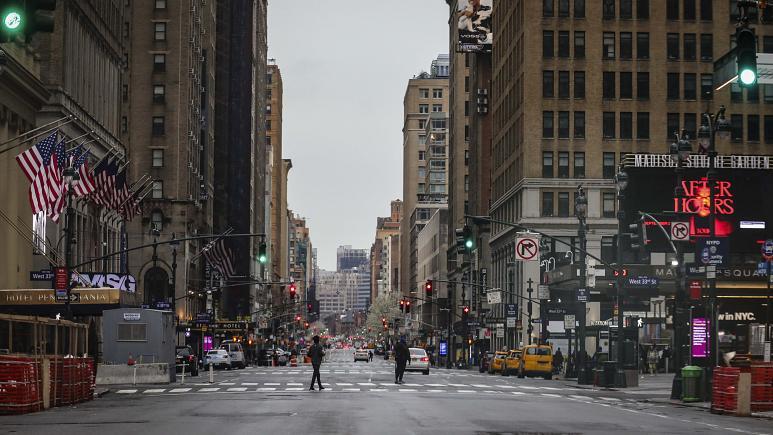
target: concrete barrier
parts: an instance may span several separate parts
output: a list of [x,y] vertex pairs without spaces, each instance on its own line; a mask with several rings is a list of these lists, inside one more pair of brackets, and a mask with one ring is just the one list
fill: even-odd
[[148,363],[150,364],[120,365],[108,365],[100,364],[97,369],[96,384],[101,385],[132,384],[153,384],[168,383],[171,381],[169,368],[167,363]]

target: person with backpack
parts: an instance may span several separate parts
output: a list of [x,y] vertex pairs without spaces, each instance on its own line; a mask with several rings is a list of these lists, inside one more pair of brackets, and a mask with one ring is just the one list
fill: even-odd
[[406,365],[410,358],[409,350],[406,344],[405,339],[401,339],[395,347],[395,384],[399,384],[403,383],[403,375],[405,371]]
[[316,379],[320,391],[325,389],[322,385],[320,375],[320,367],[322,362],[325,355],[323,348],[319,343],[320,337],[315,335],[313,338],[313,345],[309,348],[308,352],[308,356],[310,357],[313,368],[313,375],[311,383],[309,390],[314,392],[314,383]]

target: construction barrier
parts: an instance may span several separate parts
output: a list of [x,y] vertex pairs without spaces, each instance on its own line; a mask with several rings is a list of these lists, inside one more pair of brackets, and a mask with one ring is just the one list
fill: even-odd
[[734,367],[715,367],[713,373],[711,413],[736,413],[738,402],[738,385],[741,369]]
[[751,374],[751,410],[754,412],[762,412],[773,411],[773,363],[752,363],[750,368]]
[[43,405],[41,391],[40,361],[32,358],[0,356],[0,414],[19,414],[38,411],[42,409]]
[[51,379],[50,390],[53,401],[52,406],[59,406],[76,404],[93,398],[94,388],[95,383],[93,358],[69,358],[55,357],[50,359],[51,363]]

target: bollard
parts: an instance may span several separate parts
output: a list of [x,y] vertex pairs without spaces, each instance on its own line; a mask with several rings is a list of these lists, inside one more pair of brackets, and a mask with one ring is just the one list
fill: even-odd
[[214,383],[214,374],[213,365],[211,362],[209,365],[209,383]]
[[182,365],[182,369],[181,384],[184,384],[185,373],[185,369],[186,365],[184,361],[183,361]]

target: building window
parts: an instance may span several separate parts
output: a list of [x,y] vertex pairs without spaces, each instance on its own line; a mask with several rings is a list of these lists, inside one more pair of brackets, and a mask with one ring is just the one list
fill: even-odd
[[696,96],[697,89],[696,78],[696,74],[692,73],[685,73],[683,78],[684,80],[684,100],[696,100],[697,94]]
[[426,142],[427,136],[423,134],[420,134],[418,137],[419,144],[422,145],[426,144]]
[[163,199],[164,195],[163,194],[163,181],[159,180],[155,180],[152,184],[152,189],[151,198],[154,199]]
[[154,54],[153,57],[153,72],[163,72],[165,71],[166,59],[166,55],[164,54]]
[[667,73],[667,100],[679,100],[679,73]]
[[570,87],[569,82],[569,71],[559,71],[558,76],[558,97],[564,99],[568,99],[570,94],[569,87]]
[[161,231],[163,230],[163,213],[159,210],[154,210],[151,214],[151,230],[156,229],[154,230]]
[[684,60],[691,61],[696,60],[696,34],[692,33],[685,33],[683,36],[683,56]]
[[632,38],[632,32],[620,32],[620,59],[631,59],[633,55]]
[[420,88],[419,91],[419,98],[424,99],[428,99],[429,97],[429,89],[427,88]]
[[632,0],[620,0],[620,8],[619,19],[632,19],[633,15],[632,6]]
[[615,138],[615,112],[603,112],[603,138]]
[[162,22],[158,22],[154,23],[154,40],[159,41],[165,41],[166,39],[166,23]]
[[574,152],[574,166],[573,168],[574,178],[585,178],[585,152]]
[[575,111],[574,114],[574,138],[585,138],[585,111]]
[[731,117],[731,140],[735,142],[743,140],[743,115],[739,115],[733,114]]
[[585,31],[575,31],[574,34],[574,58],[579,59],[585,58]]
[[553,153],[548,151],[543,152],[542,163],[542,178],[554,178],[553,169]]
[[711,61],[713,58],[713,34],[700,34],[700,56],[702,61]]
[[649,0],[637,0],[637,19],[641,19],[640,20],[649,18]]
[[425,114],[429,113],[429,105],[427,104],[419,104],[419,113],[421,114]]
[[763,89],[763,101],[767,104],[773,103],[773,85],[769,85],[765,84],[767,85],[762,85]]
[[667,58],[670,60],[675,60],[679,59],[679,33],[667,33]]
[[569,58],[569,31],[558,31],[558,52],[557,56],[560,58]]
[[574,71],[574,99],[584,99],[585,95],[585,71]]
[[637,59],[649,59],[649,33],[645,32],[637,33]]
[[554,117],[552,111],[543,111],[543,138],[554,138]]
[[701,20],[706,21],[711,21],[713,16],[713,11],[712,4],[713,0],[701,0],[700,5],[700,14]]
[[735,82],[730,85],[731,102],[742,102],[742,98],[743,94],[742,89],[738,83]]
[[418,160],[420,161],[424,161],[425,159],[425,151],[418,151]]
[[615,152],[603,152],[602,170],[602,174],[603,178],[609,179],[614,178],[615,172]]
[[554,95],[554,71],[543,71],[543,98],[552,98]]
[[609,263],[615,262],[616,256],[616,251],[614,243],[614,237],[601,237],[601,259],[606,262]]
[[649,124],[649,112],[638,112],[637,115],[637,139],[650,139]]
[[554,215],[553,192],[542,192],[542,216],[549,217]]
[[162,116],[153,116],[152,119],[152,136],[161,136],[165,134],[165,118]]
[[137,342],[147,342],[147,323],[119,323],[117,330],[117,341],[124,342],[124,341]]
[[679,132],[679,127],[680,117],[679,113],[667,113],[667,121],[666,134],[666,138],[673,140],[675,133]]
[[615,86],[616,88],[615,79],[615,72],[605,71],[602,77],[603,92],[602,94],[604,99],[615,99]]
[[433,88],[433,98],[436,99],[442,99],[443,97],[443,89],[441,88]]
[[553,17],[554,15],[554,9],[553,0],[543,0],[543,17]]
[[683,20],[695,21],[696,17],[696,7],[695,0],[683,0]]
[[617,0],[603,0],[602,8],[603,14],[603,18],[606,19],[614,19],[615,17],[615,1]]
[[166,0],[155,0],[155,9],[166,9],[167,5],[166,4]]
[[574,0],[574,18],[585,18],[585,0]]
[[554,35],[553,31],[543,31],[543,58],[553,58],[554,42]]
[[689,138],[693,139],[697,137],[697,119],[695,113],[684,113],[684,120],[683,127],[685,131]]
[[558,192],[558,217],[569,217],[569,192]]
[[569,134],[569,111],[558,111],[558,138],[562,139],[566,139],[570,137]]
[[432,112],[436,113],[441,112],[443,111],[443,107],[442,104],[433,104],[432,107]]
[[121,132],[123,133],[127,133],[128,131],[128,119],[126,116],[122,116],[121,121]]
[[558,16],[561,17],[569,17],[569,0],[558,0]]
[[422,119],[418,120],[418,129],[424,130],[426,126],[426,119]]
[[632,112],[620,112],[620,139],[632,139],[632,134],[633,129],[632,122]]
[[606,192],[603,193],[602,208],[602,217],[607,218],[615,218],[615,194]]
[[746,89],[746,97],[747,102],[755,102],[755,103],[759,101],[759,85],[756,85]]
[[679,0],[666,0],[666,15],[668,20],[679,20]]
[[156,103],[164,103],[165,101],[165,86],[163,85],[154,85],[153,88],[153,102]]
[[766,144],[773,144],[773,115],[764,115],[764,140]]
[[633,94],[632,87],[632,72],[620,72],[620,99],[633,99],[632,92]]
[[701,99],[706,100],[711,100],[713,96],[713,78],[712,74],[701,74]]
[[152,167],[157,168],[163,167],[164,165],[164,150],[162,149],[152,149]]
[[603,32],[603,59],[615,59],[615,34],[612,32]]
[[642,100],[649,100],[649,72],[637,72],[637,99]]
[[558,178],[569,178],[569,152],[558,152]]

